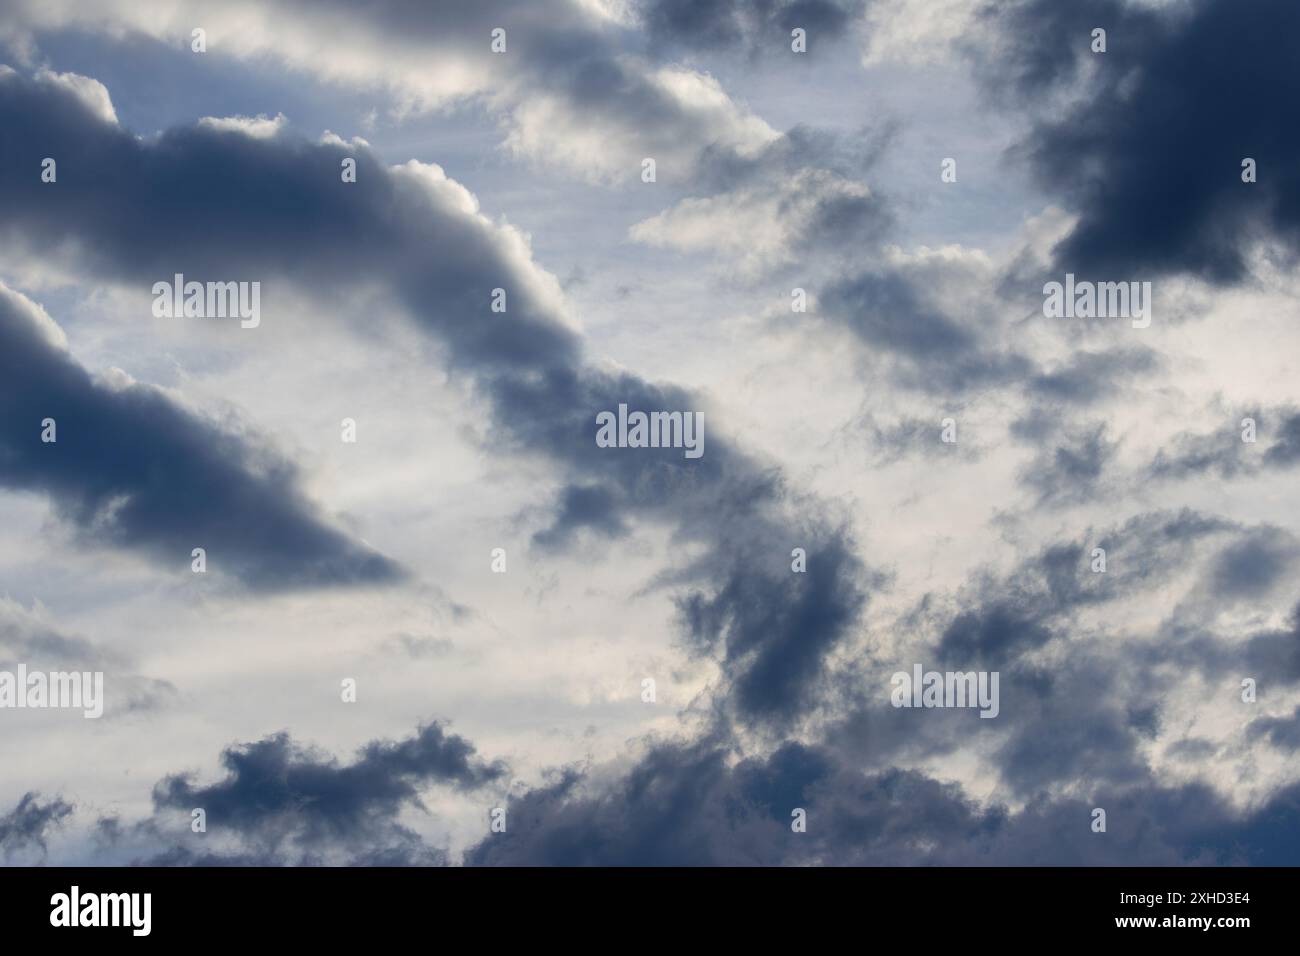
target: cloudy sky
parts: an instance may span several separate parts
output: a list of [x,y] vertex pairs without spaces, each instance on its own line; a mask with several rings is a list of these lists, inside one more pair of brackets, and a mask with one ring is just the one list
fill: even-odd
[[[0,25],[0,670],[103,672],[105,710],[0,708],[0,860],[12,864],[1300,864],[1300,546],[1296,251],[1300,250],[1300,76],[1292,61],[1300,7],[1283,0],[814,0],[525,0],[466,3],[318,0],[3,0]],[[703,415],[704,452],[597,445],[597,416],[620,407]],[[892,674],[922,671],[999,674],[999,709],[895,707]],[[154,286],[184,281],[258,283],[259,318],[159,314]],[[1147,318],[1048,315],[1045,284],[1148,282]]]

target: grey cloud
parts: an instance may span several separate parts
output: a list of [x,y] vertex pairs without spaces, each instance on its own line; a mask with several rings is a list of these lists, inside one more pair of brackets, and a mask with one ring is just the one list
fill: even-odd
[[[1188,510],[1142,514],[1111,528],[1089,529],[1080,539],[1048,545],[1004,574],[980,573],[951,600],[928,596],[893,627],[908,636],[897,656],[846,669],[827,685],[835,703],[824,736],[825,744],[846,760],[922,760],[972,746],[987,754],[1003,785],[1024,798],[1085,782],[1114,789],[1141,786],[1152,777],[1141,745],[1162,732],[1161,702],[1190,661],[1218,682],[1266,656],[1295,655],[1295,636],[1261,635],[1239,648],[1234,640],[1159,633],[1148,640],[1132,640],[1107,608],[1120,601],[1152,594],[1190,568],[1211,568],[1227,542],[1247,541],[1255,531]],[[889,672],[910,669],[914,662],[943,670],[999,671],[1001,704],[998,719],[985,721],[963,711],[904,711],[889,706]],[[1095,544],[1107,548],[1109,568],[1106,574],[1091,573],[1090,550]]]
[[1019,476],[1021,483],[1035,491],[1039,505],[1077,502],[1092,499],[1104,490],[1106,468],[1114,458],[1119,443],[1108,440],[1106,422],[1067,428],[1051,443],[1038,451],[1032,461],[1023,468]]
[[[742,716],[777,715],[787,722],[795,719],[810,703],[810,695],[824,679],[825,658],[867,602],[862,565],[843,536],[818,535],[807,540],[807,573],[790,574],[789,551],[775,535],[766,554],[746,547],[722,548],[711,560],[726,559],[718,589],[711,596],[696,592],[678,600],[678,609],[691,645],[710,651],[719,646],[724,648],[723,664],[735,675],[734,702]],[[805,538],[786,538],[785,544],[802,544]]]
[[[1168,447],[1159,449],[1147,469],[1147,475],[1154,480],[1178,480],[1212,474],[1225,479],[1257,473],[1262,470],[1289,468],[1300,459],[1300,412],[1288,406],[1243,411],[1214,431],[1206,433],[1185,432],[1176,436]],[[1254,418],[1256,426],[1256,443],[1242,441],[1242,421],[1247,417]]]
[[849,434],[855,439],[864,435],[867,440],[869,458],[874,465],[881,466],[891,464],[910,456],[922,456],[949,461],[955,457],[965,461],[976,460],[980,455],[975,443],[969,440],[969,430],[962,435],[963,440],[955,443],[945,443],[942,439],[942,418],[928,419],[906,416],[891,423],[882,424],[872,412],[866,409],[848,425]]
[[1202,612],[1192,620],[1175,620],[1165,630],[1166,650],[1147,654],[1147,663],[1165,660],[1174,650],[1189,665],[1210,680],[1227,681],[1236,686],[1241,679],[1252,678],[1260,685],[1295,686],[1300,683],[1300,605],[1292,609],[1284,626],[1255,629],[1245,634],[1219,633],[1204,621]]
[[1258,599],[1268,594],[1278,582],[1290,576],[1300,550],[1300,544],[1292,534],[1275,527],[1266,526],[1251,530],[1222,549],[1215,558],[1207,575],[1209,588],[1215,596],[1224,599]]
[[37,793],[27,792],[12,810],[0,816],[0,854],[7,863],[15,859],[28,859],[30,854],[35,853],[37,859],[43,860],[48,850],[46,840],[49,832],[62,825],[73,812],[73,806],[57,796],[43,803]]
[[[1044,189],[1063,197],[1081,215],[1071,234],[1053,251],[1059,267],[1121,278],[1180,272],[1223,284],[1246,278],[1248,250],[1259,237],[1277,240],[1293,258],[1300,245],[1300,183],[1296,174],[1300,137],[1291,125],[1277,125],[1278,105],[1295,101],[1300,91],[1288,37],[1300,26],[1300,10],[1287,0],[1269,0],[1246,7],[1228,0],[1210,0],[1154,6],[1112,0],[1060,3],[1049,0],[987,5],[989,25],[1004,42],[981,53],[981,72],[995,89],[1014,90],[1019,104],[1043,102],[1044,106],[1024,147]],[[1098,25],[1108,29],[1107,53],[1094,55],[1089,48],[1091,30]],[[1258,183],[1241,182],[1243,157],[1258,161]],[[1075,91],[1067,107],[1057,110],[1063,87]],[[1223,57],[1223,50],[1247,51],[1241,57]]]
[[934,393],[960,394],[971,390],[1004,385],[1023,380],[1033,372],[1033,364],[1028,358],[990,342],[976,331],[980,324],[974,321],[956,321],[930,300],[917,277],[897,271],[869,271],[835,281],[818,295],[819,311],[830,321],[847,329],[867,347],[895,361],[895,377],[901,385]]
[[1143,347],[1126,348],[1113,348],[1098,352],[1082,350],[1073,353],[1068,360],[1049,371],[1042,371],[1029,381],[1029,390],[1044,399],[1075,404],[1089,404],[1109,398],[1114,388],[1128,380],[1157,371],[1161,365],[1158,353]]
[[1182,761],[1194,763],[1208,759],[1216,753],[1218,748],[1209,740],[1202,738],[1187,738],[1170,745],[1166,750],[1166,756]]
[[504,763],[483,761],[469,742],[435,722],[421,726],[414,735],[397,741],[374,741],[363,747],[351,763],[341,764],[333,758],[297,744],[285,732],[225,750],[221,759],[227,776],[207,786],[197,784],[190,774],[173,775],[159,782],[154,790],[155,816],[134,836],[152,840],[168,838],[167,812],[183,812],[186,826],[191,808],[204,808],[211,834],[236,837],[237,849],[197,853],[183,844],[152,854],[151,864],[231,865],[326,862],[342,851],[346,862],[361,865],[425,864],[445,859],[441,851],[427,846],[397,819],[404,808],[420,808],[420,787],[437,784],[472,791],[503,780],[508,772]]
[[[731,765],[725,748],[708,742],[696,745],[662,745],[653,749],[625,776],[606,788],[574,771],[510,801],[508,833],[490,835],[467,853],[466,864],[579,866],[656,865],[1162,865],[1266,863],[1292,859],[1296,850],[1294,830],[1285,824],[1300,799],[1300,787],[1282,791],[1253,812],[1239,813],[1202,784],[1163,788],[1143,778],[1124,788],[1102,785],[1087,799],[1036,797],[1017,814],[998,804],[982,809],[957,788],[919,773],[895,768],[868,773],[843,765],[822,748],[789,742],[765,758],[750,758]],[[1109,811],[1105,840],[1090,832],[1091,808],[1099,804]],[[797,807],[807,812],[807,833],[791,832],[792,811]]]
[[866,0],[640,0],[637,11],[652,42],[702,51],[741,49],[751,53],[763,51],[790,52],[791,30],[802,27],[808,33],[810,50],[817,45],[842,39],[848,26],[866,5]]
[[1276,748],[1292,752],[1300,750],[1300,707],[1297,707],[1290,716],[1275,718],[1259,718],[1251,722],[1247,729],[1247,734],[1252,738],[1265,738]]
[[1251,635],[1237,656],[1221,646],[1205,655],[1201,665],[1207,667],[1217,665],[1220,672],[1236,673],[1243,677],[1253,676],[1266,681],[1277,681],[1288,687],[1300,683],[1300,605],[1292,613],[1289,627],[1281,629],[1270,629]]
[[[396,564],[327,524],[297,488],[297,472],[292,463],[243,434],[224,429],[186,409],[159,390],[136,382],[119,387],[95,379],[57,343],[33,304],[0,285],[0,413],[0,486],[48,494],[59,515],[93,543],[139,550],[188,574],[192,548],[204,547],[213,571],[227,571],[248,587],[267,588],[393,581],[402,575]],[[57,442],[45,443],[40,439],[45,418],[55,419]]]
[[620,505],[608,487],[569,485],[564,490],[552,525],[534,535],[533,542],[545,549],[554,549],[569,544],[580,529],[588,529],[599,536],[614,538],[625,536],[629,530],[620,513]]
[[66,635],[46,626],[20,606],[0,600],[0,669],[11,669],[21,662],[31,670],[73,671],[103,671],[105,679],[104,719],[112,719],[124,714],[153,712],[172,703],[179,697],[179,691],[171,682],[138,674],[126,656],[80,637]]

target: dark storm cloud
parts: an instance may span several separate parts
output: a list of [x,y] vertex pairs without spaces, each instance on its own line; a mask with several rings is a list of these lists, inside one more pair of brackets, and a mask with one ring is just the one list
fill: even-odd
[[[843,537],[821,535],[809,541],[806,573],[790,574],[789,550],[777,551],[775,540],[766,560],[749,548],[731,551],[719,588],[711,595],[692,593],[677,602],[689,641],[705,650],[724,649],[723,664],[736,677],[732,693],[737,710],[743,715],[772,714],[791,722],[809,704],[809,692],[819,686],[824,675],[824,659],[867,602],[861,584],[862,566]],[[718,558],[730,552],[721,548]]]
[[[609,788],[585,789],[583,777],[570,771],[553,784],[509,801],[507,833],[489,836],[466,854],[467,865],[755,865],[869,862],[880,864],[920,862],[928,856],[916,844],[931,839],[946,847],[963,847],[987,825],[954,787],[941,785],[920,775],[895,770],[871,776],[847,772],[818,748],[788,743],[766,759],[751,758],[730,766],[727,748],[706,742],[692,746],[666,745],[655,748]],[[802,834],[791,832],[792,811],[798,807],[808,811],[808,830]]]
[[213,820],[240,830],[254,831],[269,823],[275,826],[283,815],[298,815],[310,834],[315,827],[346,833],[370,814],[392,815],[401,805],[417,798],[417,783],[440,782],[462,788],[476,788],[504,777],[504,765],[483,763],[469,743],[457,735],[447,735],[438,723],[429,723],[411,737],[397,742],[374,741],[363,748],[354,763],[344,765],[296,745],[287,734],[280,733],[256,742],[227,749],[220,759],[228,774],[224,780],[209,786],[196,786],[189,775],[171,776],[155,787],[154,798],[157,806],[180,808],[203,806]]
[[[996,803],[984,808],[964,796],[959,787],[898,768],[868,773],[842,764],[820,747],[788,743],[766,758],[750,758],[731,765],[726,748],[706,744],[657,746],[612,786],[603,787],[571,770],[552,784],[509,801],[507,833],[489,835],[467,853],[467,865],[1095,865],[1264,864],[1291,861],[1298,849],[1295,831],[1285,823],[1300,803],[1300,787],[1282,791],[1253,812],[1239,813],[1204,784],[1162,788],[1144,777],[1123,788],[1106,783],[1078,800],[1037,795],[1018,813]],[[1107,833],[1091,833],[1092,807],[1107,809]],[[806,810],[807,832],[792,832],[792,810]]]
[[[626,402],[630,410],[699,410],[701,401],[686,390],[588,364],[578,336],[561,321],[540,277],[496,225],[466,210],[464,193],[427,167],[386,169],[366,148],[307,143],[285,136],[261,139],[200,127],[168,131],[147,142],[93,115],[68,92],[12,76],[0,77],[0,117],[16,134],[0,143],[0,159],[39,170],[39,156],[66,153],[57,188],[13,177],[0,182],[0,226],[32,248],[49,252],[75,236],[90,268],[106,277],[148,285],[175,272],[199,279],[260,279],[267,288],[282,279],[331,303],[348,292],[387,282],[416,323],[442,343],[447,363],[474,383],[491,410],[488,439],[499,452],[546,456],[568,474],[567,488],[540,543],[563,544],[582,527],[611,531],[630,515],[666,523],[680,540],[701,542],[710,553],[694,565],[691,584],[714,589],[693,599],[712,607],[732,678],[746,683],[741,697],[747,718],[792,715],[798,694],[809,690],[820,663],[800,657],[824,655],[847,633],[864,597],[848,585],[862,569],[839,529],[819,526],[810,530],[785,514],[790,499],[779,470],[761,464],[735,447],[707,415],[703,458],[686,459],[681,448],[609,449],[595,445],[596,415]],[[760,594],[774,606],[803,608],[800,624],[809,631],[797,642],[786,628],[764,629],[730,597],[737,594]],[[815,555],[820,583],[790,572],[788,555],[796,545]],[[340,159],[354,154],[358,163],[358,183],[340,183]],[[178,483],[176,488],[221,488],[209,472]],[[263,522],[270,554],[296,541],[295,535],[271,535]],[[507,312],[490,312],[491,289],[507,289]],[[809,608],[806,588],[827,597],[824,613]],[[157,402],[134,400],[165,420]],[[149,527],[168,527],[155,517]]]
[[[1157,9],[1113,0],[1060,3],[1053,0],[988,5],[989,24],[1002,41],[990,50],[983,69],[996,85],[1013,87],[1023,99],[1049,98],[1066,84],[1086,83],[1086,92],[1062,112],[1045,112],[1024,145],[1043,188],[1064,197],[1081,218],[1054,253],[1058,268],[1119,278],[1183,272],[1217,283],[1240,281],[1247,273],[1246,252],[1255,239],[1277,239],[1294,254],[1300,244],[1300,128],[1278,119],[1284,105],[1300,101],[1300,74],[1295,70],[1292,37],[1300,28],[1300,7],[1288,0],[1266,0],[1246,5],[1229,0],[1194,0]],[[1107,29],[1107,53],[1092,54],[1090,34],[1094,26]],[[1258,162],[1258,183],[1242,183],[1242,160],[1248,156]]]
[[155,818],[145,824],[146,835],[156,838],[168,832],[162,817],[168,811],[182,811],[187,819],[193,807],[206,810],[208,833],[215,838],[237,837],[242,849],[198,854],[182,843],[152,859],[151,863],[240,864],[263,862],[317,862],[342,849],[351,864],[426,863],[430,854],[439,855],[396,821],[405,808],[421,808],[419,788],[435,784],[471,791],[503,780],[508,772],[503,762],[485,762],[466,739],[446,732],[438,723],[429,723],[407,738],[396,742],[374,741],[364,747],[348,765],[299,745],[284,733],[227,749],[221,756],[226,778],[207,786],[197,785],[190,774],[176,775],[160,781],[154,790]]
[[[205,851],[175,844],[165,850],[135,862],[147,866],[170,867],[245,867],[302,866],[321,866],[338,865],[332,858],[322,853],[303,852],[296,855],[267,851]],[[354,867],[437,867],[449,865],[446,851],[428,846],[414,833],[395,827],[393,833],[386,834],[387,846],[355,849],[343,865]]]
[[[158,390],[137,383],[119,387],[97,381],[54,341],[31,303],[0,286],[0,486],[49,495],[58,514],[92,542],[140,550],[187,573],[192,548],[205,548],[212,571],[227,571],[251,588],[270,588],[389,581],[401,576],[397,565],[328,525],[297,489],[296,468],[285,459],[186,410]],[[55,420],[57,442],[42,442],[43,420]]]
[[42,803],[38,794],[27,792],[12,810],[0,816],[0,856],[7,862],[19,856],[24,860],[31,851],[37,851],[40,859],[44,860],[47,850],[46,839],[49,832],[61,825],[73,812],[73,806],[57,797]]
[[636,9],[652,42],[705,51],[740,48],[752,52],[766,49],[789,52],[792,29],[802,28],[807,31],[809,47],[843,38],[850,23],[864,8],[866,0],[641,0]]

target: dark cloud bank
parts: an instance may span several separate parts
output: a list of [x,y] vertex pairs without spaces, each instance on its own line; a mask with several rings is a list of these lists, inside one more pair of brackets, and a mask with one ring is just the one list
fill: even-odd
[[[1039,120],[1025,145],[1040,183],[1079,212],[1080,222],[1054,253],[1059,266],[1083,274],[1119,277],[1185,273],[1215,283],[1239,282],[1248,275],[1246,252],[1257,239],[1274,240],[1293,258],[1300,245],[1300,128],[1285,119],[1289,105],[1300,101],[1300,74],[1295,70],[1292,38],[1300,27],[1300,7],[1286,0],[1267,0],[1245,5],[1226,0],[1199,0],[1153,7],[1113,0],[1061,3],[1049,0],[987,5],[986,20],[1002,41],[981,65],[990,85],[1031,105],[1075,83],[1087,91],[1064,111]],[[1107,29],[1107,53],[1092,54],[1089,45],[1094,27]],[[1258,182],[1242,183],[1242,160],[1248,156],[1258,163]]]
[[[128,824],[102,819],[103,853],[118,861],[211,865],[341,862],[434,865],[455,861],[401,822],[401,814],[420,811],[427,788],[452,787],[483,806],[507,809],[508,831],[486,836],[465,854],[466,865],[1048,864],[1053,865],[1286,865],[1300,854],[1293,818],[1300,806],[1300,786],[1284,787],[1248,810],[1237,809],[1206,783],[1162,783],[1143,749],[1167,725],[1163,705],[1190,663],[1230,705],[1243,708],[1242,741],[1287,752],[1295,749],[1295,716],[1260,717],[1237,697],[1239,677],[1254,674],[1271,686],[1300,687],[1300,606],[1284,629],[1220,634],[1204,626],[1203,605],[1176,612],[1150,634],[1081,628],[1085,612],[1148,596],[1184,575],[1194,594],[1218,603],[1240,599],[1243,561],[1295,599],[1278,571],[1295,565],[1295,542],[1271,526],[1246,527],[1186,510],[1152,513],[1051,545],[1003,575],[981,574],[957,597],[930,595],[899,623],[911,635],[899,655],[849,665],[821,677],[814,694],[827,719],[815,735],[775,742],[760,756],[743,754],[739,728],[721,718],[700,739],[650,741],[629,768],[560,768],[547,783],[525,790],[510,787],[507,765],[480,757],[469,742],[431,723],[403,741],[373,741],[346,764],[296,743],[283,733],[223,753],[224,778],[206,785],[185,773],[156,785],[152,818]],[[1003,674],[1001,719],[984,724],[973,712],[907,711],[889,706],[887,677],[904,659],[942,668],[994,668]],[[904,765],[973,749],[1000,783],[990,798],[977,801],[959,787]],[[1215,746],[1188,736],[1169,747],[1170,759],[1199,761],[1214,757]],[[1082,573],[1097,542],[1109,549],[1112,575]],[[199,837],[187,833],[190,807],[206,807],[210,832]],[[1107,809],[1107,833],[1090,832],[1091,809]],[[796,807],[807,812],[808,832],[795,834],[789,825]],[[740,683],[736,692],[764,696],[774,689]],[[28,806],[27,831],[43,832]]]

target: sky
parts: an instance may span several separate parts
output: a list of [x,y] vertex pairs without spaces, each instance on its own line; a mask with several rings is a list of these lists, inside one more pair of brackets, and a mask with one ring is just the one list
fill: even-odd
[[[1300,515],[1293,489],[1300,454],[1295,265],[1300,246],[1300,78],[1291,61],[1300,8],[1282,0],[829,0],[484,0],[475,4],[336,0],[0,0],[0,861],[10,865],[1294,865],[1300,862]],[[103,709],[5,704],[4,676],[21,672],[103,674]],[[621,409],[697,423],[698,448],[675,432],[653,447],[599,426]],[[966,675],[993,700],[923,695],[916,674]],[[228,282],[244,292],[244,313],[214,308]],[[200,286],[192,308],[172,309],[177,278]]]

